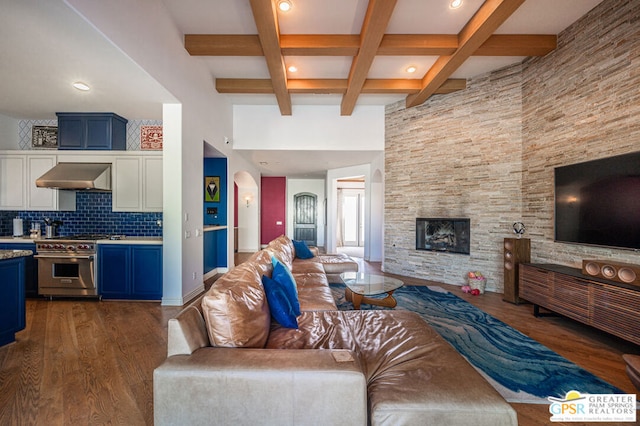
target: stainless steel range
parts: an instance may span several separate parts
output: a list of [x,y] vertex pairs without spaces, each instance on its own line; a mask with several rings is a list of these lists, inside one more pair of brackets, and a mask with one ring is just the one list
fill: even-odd
[[38,259],[38,294],[46,296],[89,296],[98,297],[98,292],[95,279],[96,251],[96,241],[100,239],[107,239],[108,235],[101,234],[79,235],[39,240],[35,240],[37,253],[34,257]]

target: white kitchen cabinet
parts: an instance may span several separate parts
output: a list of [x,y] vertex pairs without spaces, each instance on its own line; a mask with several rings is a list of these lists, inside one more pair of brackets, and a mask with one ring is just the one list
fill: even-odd
[[56,155],[28,154],[0,154],[0,210],[32,210],[39,211],[75,210],[75,192],[44,188],[37,188],[35,184],[36,179],[52,168],[56,163]]
[[113,211],[162,212],[162,156],[140,155],[136,156],[116,157],[113,163]]
[[163,161],[162,157],[143,157],[143,204],[144,211],[152,212],[151,211],[161,212],[163,208]]
[[26,155],[2,155],[0,158],[0,210],[21,210],[25,208],[26,204],[26,189],[25,185],[26,179]]
[[27,165],[26,194],[26,210],[47,211],[76,211],[76,195],[75,191],[51,189],[49,188],[38,188],[35,183],[38,178],[55,166],[57,162],[55,155],[26,155]]

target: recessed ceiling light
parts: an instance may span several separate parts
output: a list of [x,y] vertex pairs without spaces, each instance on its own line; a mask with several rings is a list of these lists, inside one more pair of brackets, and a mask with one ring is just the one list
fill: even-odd
[[296,66],[292,65],[291,65],[287,68],[289,70],[287,71],[294,73],[298,71],[296,70],[298,70]]
[[413,73],[417,71],[417,67],[415,66],[410,66],[406,68],[406,72],[409,73]]
[[292,7],[292,3],[288,0],[282,0],[278,2],[278,7],[280,11],[284,12],[288,12]]
[[452,0],[450,4],[450,8],[455,9],[459,8],[462,5],[463,1],[461,0]]
[[90,87],[85,83],[78,81],[79,82],[75,82],[72,84],[75,89],[82,91],[89,91],[90,89]]

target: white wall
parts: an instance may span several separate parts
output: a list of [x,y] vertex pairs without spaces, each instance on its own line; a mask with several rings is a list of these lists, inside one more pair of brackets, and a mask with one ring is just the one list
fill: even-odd
[[370,196],[368,202],[371,214],[370,217],[370,231],[368,249],[368,253],[365,253],[365,259],[374,262],[381,262],[384,257],[384,154],[380,154],[371,164]]
[[384,106],[357,106],[351,116],[340,116],[340,106],[317,105],[293,106],[293,114],[289,116],[281,116],[278,106],[266,105],[249,106],[236,104],[233,108],[233,144],[236,149],[316,150],[379,150],[384,151]]
[[[107,2],[98,2],[91,0],[65,0],[76,10],[135,62],[179,100],[181,107],[180,113],[175,106],[169,107],[173,114],[181,115],[181,121],[175,143],[179,145],[179,155],[164,155],[164,174],[172,179],[175,193],[164,187],[165,204],[163,233],[164,237],[164,291],[163,304],[180,305],[202,289],[203,242],[202,231],[203,140],[227,156],[229,163],[229,183],[232,195],[234,163],[237,159],[230,146],[224,143],[224,136],[232,136],[232,108],[215,90],[212,76],[201,62],[187,53],[183,45],[183,36],[177,29],[162,2],[154,0],[111,0]],[[233,198],[229,197],[228,213],[233,215]],[[163,122],[165,126],[176,118],[163,116]],[[233,247],[233,233],[229,232],[228,247]],[[255,172],[254,168],[246,164],[243,169]],[[230,265],[232,265],[233,250],[229,250]]]
[[0,115],[0,150],[15,150],[19,149],[19,129],[18,120],[13,118],[2,115]]
[[287,179],[287,235],[293,238],[294,234],[294,195],[305,192],[317,195],[317,215],[316,219],[317,229],[317,246],[324,247],[325,243],[325,230],[326,226],[324,217],[325,179]]

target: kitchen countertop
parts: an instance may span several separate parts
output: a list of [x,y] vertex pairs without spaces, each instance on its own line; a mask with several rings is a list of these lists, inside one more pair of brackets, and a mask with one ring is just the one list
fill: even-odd
[[127,236],[123,238],[118,240],[113,240],[105,239],[96,241],[97,244],[148,244],[155,245],[153,244],[162,245],[163,241],[162,237],[131,237]]
[[225,225],[205,225],[203,228],[204,232],[220,230],[229,228]]
[[[150,237],[130,236],[126,236],[120,240],[97,240],[97,244],[162,244],[162,237]],[[34,243],[35,245],[35,240],[25,237],[0,236],[0,244],[13,243],[18,243],[25,244]],[[37,240],[44,240],[43,236]]]
[[33,255],[33,251],[29,250],[0,250],[0,260],[4,260],[11,259],[19,257],[25,257]]
[[0,243],[34,243],[34,240],[28,237],[29,236],[23,237],[4,236],[0,236]]

